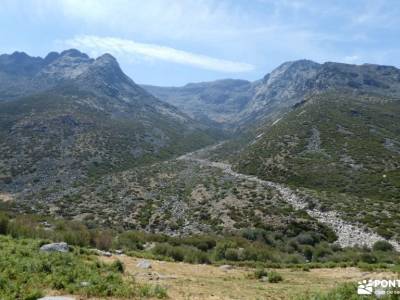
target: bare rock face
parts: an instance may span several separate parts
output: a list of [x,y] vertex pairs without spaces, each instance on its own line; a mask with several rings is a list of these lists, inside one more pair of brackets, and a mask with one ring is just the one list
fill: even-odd
[[59,242],[61,243],[54,243],[43,245],[40,249],[40,251],[45,252],[62,252],[64,253],[69,252],[69,248],[68,244],[64,242]]

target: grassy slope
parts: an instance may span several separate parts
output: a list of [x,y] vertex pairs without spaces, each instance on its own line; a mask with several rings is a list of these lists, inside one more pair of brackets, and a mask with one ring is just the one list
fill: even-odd
[[237,168],[242,172],[256,174],[261,178],[285,183],[295,187],[311,189],[321,199],[323,206],[343,211],[348,217],[369,224],[388,237],[400,231],[400,212],[398,204],[400,197],[400,139],[400,102],[380,97],[361,95],[342,95],[335,92],[314,97],[305,104],[295,109],[274,125],[262,129],[263,135],[246,149],[238,159]]
[[162,296],[166,293],[163,289],[135,283],[132,279],[123,276],[123,265],[118,262],[111,264],[103,263],[83,249],[75,248],[71,253],[45,253],[38,251],[42,241],[27,239],[14,239],[4,236],[0,236],[0,298],[6,300],[18,299],[25,300],[32,300],[37,299],[47,294],[77,294],[90,297],[95,296],[103,298],[112,296],[122,298]]
[[[364,278],[394,278],[396,274],[389,272],[367,272],[354,268],[316,269],[307,270],[295,269],[278,269],[283,280],[277,283],[259,280],[257,276],[258,272],[254,268],[238,267],[225,271],[216,266],[169,262],[151,260],[152,270],[144,270],[137,267],[138,258],[125,256],[106,258],[93,256],[86,249],[76,247],[69,253],[42,253],[38,250],[43,241],[28,239],[15,239],[5,236],[0,236],[0,298],[6,300],[16,299],[31,300],[37,299],[45,295],[76,295],[81,299],[123,299],[164,298],[168,295],[172,299],[298,299],[334,299],[349,299],[350,295],[359,300],[355,295],[356,288],[354,283]],[[346,288],[340,288],[325,295],[326,291],[346,282]],[[267,276],[277,271],[266,270]],[[168,285],[168,292],[162,287]]]

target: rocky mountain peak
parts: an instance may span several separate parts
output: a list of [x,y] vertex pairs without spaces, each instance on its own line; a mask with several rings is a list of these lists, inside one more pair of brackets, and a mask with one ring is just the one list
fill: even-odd
[[35,74],[43,65],[43,59],[39,57],[33,57],[29,56],[24,52],[20,52],[16,51],[10,55],[6,54],[0,55],[0,72],[3,72],[7,74],[14,75],[29,76]]
[[114,65],[120,66],[119,65],[115,57],[114,57],[110,54],[109,53],[105,53],[97,58],[96,57],[95,64],[101,65],[105,65],[109,64]]
[[70,49],[66,50],[62,51],[60,55],[62,58],[63,56],[79,58],[85,59],[89,59],[89,56],[87,54],[83,53],[76,49]]
[[48,64],[52,62],[56,59],[59,58],[60,54],[57,52],[52,52],[48,53],[44,59],[45,63]]

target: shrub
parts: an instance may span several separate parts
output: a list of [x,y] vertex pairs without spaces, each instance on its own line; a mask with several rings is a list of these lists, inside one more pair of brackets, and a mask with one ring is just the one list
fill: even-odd
[[313,257],[313,248],[309,246],[307,246],[303,249],[303,253],[305,257],[308,261],[311,261]]
[[382,240],[374,243],[373,248],[374,251],[392,251],[393,249],[393,245],[386,241]]
[[255,270],[254,273],[254,277],[257,279],[261,279],[262,277],[266,277],[268,276],[268,272],[263,268],[259,268]]
[[187,252],[185,255],[184,261],[188,263],[204,264],[208,264],[210,263],[210,259],[208,258],[207,254],[201,251],[192,249],[194,250],[187,251]]
[[236,248],[236,244],[230,241],[228,241],[218,242],[214,250],[214,255],[216,260],[221,260],[225,259],[225,253],[228,248]]
[[166,243],[160,243],[162,244],[158,244],[153,248],[152,252],[155,254],[170,257],[175,261],[183,261],[185,257],[185,249],[182,247],[177,246],[179,247],[172,246]]
[[313,257],[318,260],[325,257],[333,253],[331,251],[330,249],[323,246],[319,246],[314,250]]
[[226,248],[225,255],[224,254],[225,258],[225,259],[233,261],[238,261],[239,259],[238,251],[237,250],[232,248],[228,248],[227,250]]
[[270,273],[269,271],[268,278],[268,282],[273,283],[277,283],[283,280],[283,278],[279,273],[275,271],[271,271]]
[[99,231],[94,234],[94,244],[96,248],[103,250],[108,250],[111,248],[113,239],[113,235],[111,231],[107,230],[102,230],[104,231]]
[[298,243],[304,245],[314,245],[316,242],[311,234],[307,233],[303,233],[296,237]]
[[143,246],[144,238],[140,236],[137,232],[131,231],[125,231],[127,232],[120,233],[117,238],[114,242],[113,246],[116,248],[124,248],[132,250],[142,250]]
[[117,272],[122,273],[124,273],[125,268],[123,263],[119,260],[114,261],[111,265],[111,268]]
[[370,253],[362,253],[360,256],[360,260],[363,262],[370,264],[378,262],[377,261],[377,257]]
[[1,212],[0,213],[0,234],[2,234],[4,235],[8,233],[9,218],[5,213]]

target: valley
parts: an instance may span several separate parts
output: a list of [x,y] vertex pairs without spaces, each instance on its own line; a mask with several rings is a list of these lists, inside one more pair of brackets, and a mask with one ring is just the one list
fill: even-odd
[[[21,286],[27,284],[27,291],[43,289],[52,294],[73,294],[82,297],[123,297],[187,299],[296,299],[323,299],[331,288],[333,295],[348,295],[355,287],[356,281],[373,275],[398,276],[400,259],[400,214],[399,209],[400,177],[400,70],[390,66],[323,63],[301,60],[284,63],[261,79],[253,81],[231,79],[189,84],[182,87],[161,87],[137,84],[124,73],[115,58],[107,53],[94,59],[74,48],[40,58],[17,52],[0,56],[0,232],[4,235],[5,253],[18,249],[22,253],[36,251],[40,244],[65,241],[73,250],[67,255],[55,253],[55,262],[62,264],[70,258],[74,263],[70,273],[79,272],[92,279],[93,289],[80,286],[73,278],[58,280],[51,275],[46,287],[35,281],[27,283],[19,276]],[[105,279],[95,272],[96,265],[112,279],[113,289],[108,291],[102,284]],[[44,278],[59,271],[45,266],[31,269]],[[137,263],[144,259],[154,265],[154,270],[138,270]],[[5,294],[7,299],[23,291],[20,286],[12,286]],[[90,261],[90,274],[78,267],[78,261]],[[0,270],[7,280],[13,280],[7,268]],[[45,255],[34,263],[42,266]],[[15,267],[27,268],[14,260]],[[29,265],[33,256],[22,262]]]

